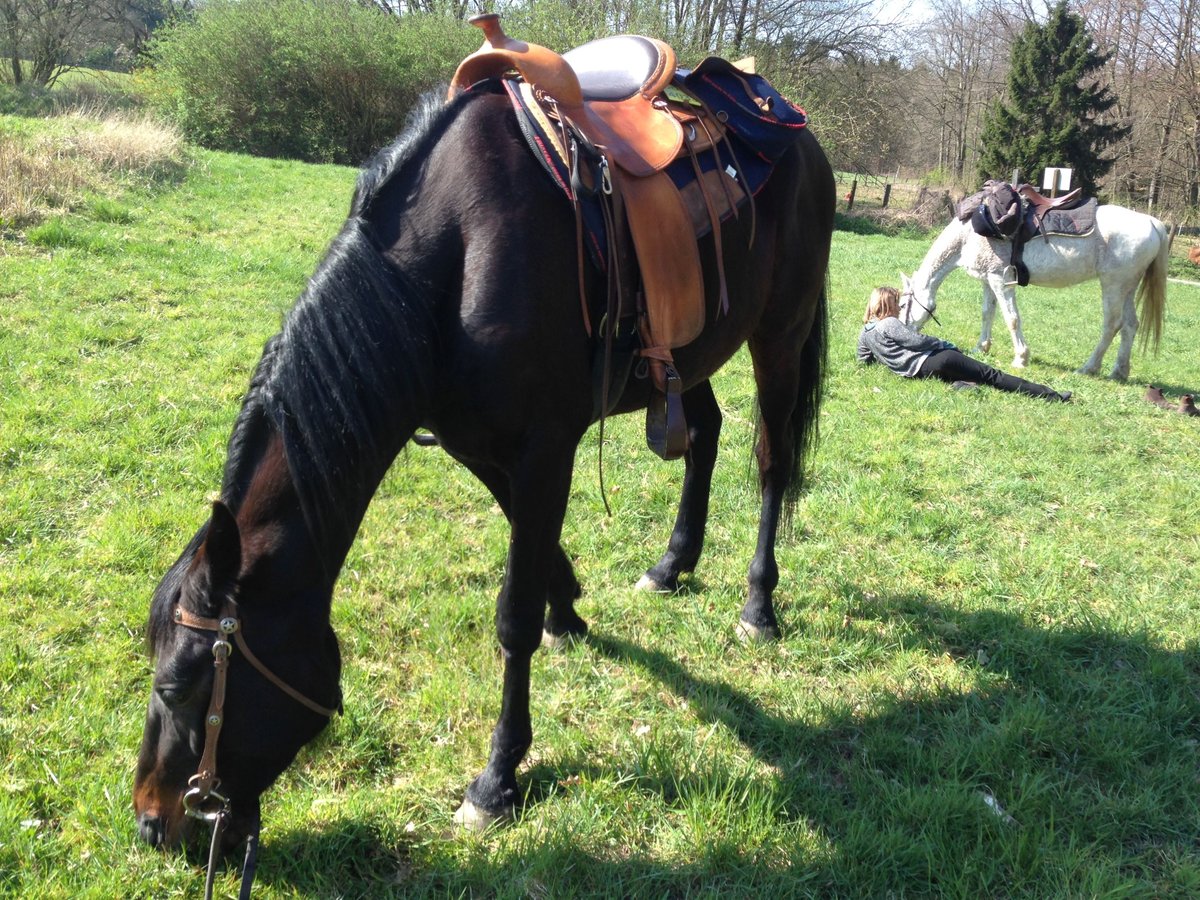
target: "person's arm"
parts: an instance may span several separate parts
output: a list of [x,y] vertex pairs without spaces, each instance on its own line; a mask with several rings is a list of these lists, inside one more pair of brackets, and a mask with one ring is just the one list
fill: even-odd
[[869,364],[877,361],[869,345],[866,340],[866,331],[865,327],[860,333],[857,344],[857,348],[856,357],[858,362]]
[[933,336],[920,333],[905,325],[895,318],[889,318],[880,321],[876,327],[889,339],[898,346],[911,350],[921,352],[927,351],[934,352],[947,349],[954,349],[954,345]]

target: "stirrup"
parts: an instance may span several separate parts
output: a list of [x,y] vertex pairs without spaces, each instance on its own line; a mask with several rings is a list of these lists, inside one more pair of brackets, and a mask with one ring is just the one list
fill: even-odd
[[646,430],[647,445],[664,460],[673,460],[682,457],[688,450],[688,431],[682,403],[682,381],[675,369],[669,363],[665,368],[666,391],[653,390],[647,409]]

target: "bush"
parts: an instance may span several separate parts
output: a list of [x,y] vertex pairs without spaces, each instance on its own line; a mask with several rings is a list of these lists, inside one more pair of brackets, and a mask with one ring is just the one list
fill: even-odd
[[478,47],[480,33],[455,20],[412,14],[398,18],[346,0],[216,0],[203,6],[193,20],[175,25],[155,40],[149,51],[153,69],[148,80],[151,101],[177,121],[191,140],[218,149],[325,162],[359,163],[398,133],[417,96],[436,84],[447,82],[460,58]]

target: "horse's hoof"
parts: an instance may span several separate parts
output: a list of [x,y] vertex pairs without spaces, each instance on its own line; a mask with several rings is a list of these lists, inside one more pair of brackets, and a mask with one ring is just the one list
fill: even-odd
[[635,591],[641,591],[665,594],[673,593],[673,589],[660,583],[648,574],[644,574],[639,580],[635,586]]
[[736,630],[737,638],[746,643],[766,643],[778,641],[780,637],[779,629],[774,626],[758,626],[744,620],[739,620]]
[[567,648],[578,642],[583,641],[586,637],[586,632],[579,634],[569,632],[565,632],[561,634],[554,634],[544,629],[541,642],[543,647],[549,650],[554,651],[562,650]]
[[478,807],[468,799],[464,799],[463,803],[455,813],[453,819],[458,826],[476,832],[482,832],[494,825],[512,820],[514,815],[511,807],[496,813],[489,812]]

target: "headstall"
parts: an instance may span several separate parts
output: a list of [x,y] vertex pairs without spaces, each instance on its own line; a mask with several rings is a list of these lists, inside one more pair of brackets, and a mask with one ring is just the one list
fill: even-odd
[[[219,861],[221,840],[231,813],[230,800],[219,791],[220,783],[216,767],[217,744],[224,721],[224,706],[230,657],[235,645],[251,665],[271,683],[300,704],[320,715],[330,718],[338,711],[314,702],[279,678],[251,652],[244,638],[237,605],[232,599],[226,599],[218,618],[208,618],[195,615],[178,604],[174,607],[173,622],[195,630],[215,632],[216,636],[212,649],[214,660],[214,677],[210,701],[205,717],[205,741],[197,772],[188,779],[188,789],[183,798],[184,811],[189,817],[206,822],[213,828],[206,875],[205,900],[211,900],[216,867]],[[249,900],[256,861],[260,823],[256,815],[246,840],[246,852],[239,898]]]

